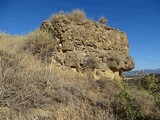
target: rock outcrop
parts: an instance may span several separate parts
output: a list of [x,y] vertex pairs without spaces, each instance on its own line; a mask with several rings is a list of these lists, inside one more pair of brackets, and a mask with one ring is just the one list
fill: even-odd
[[128,71],[134,68],[134,64],[133,60],[129,55],[129,46],[127,37],[125,33],[116,29],[110,27],[100,22],[96,22],[90,19],[87,19],[85,15],[82,11],[76,10],[78,11],[74,11],[71,13],[62,13],[55,15],[51,18],[50,19],[43,22],[40,28],[42,30],[48,31],[49,32],[53,35],[56,40],[56,51],[54,51],[53,58],[55,61],[63,66],[67,66],[74,69],[79,72],[82,72],[93,71],[94,76],[98,78],[104,76],[114,79],[115,78],[120,78],[122,72],[127,71]]

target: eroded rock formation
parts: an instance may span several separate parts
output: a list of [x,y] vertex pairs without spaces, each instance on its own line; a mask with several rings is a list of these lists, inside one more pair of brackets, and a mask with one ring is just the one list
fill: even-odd
[[134,68],[134,64],[133,60],[129,55],[129,46],[127,37],[125,33],[116,29],[110,27],[102,23],[93,21],[94,20],[88,19],[87,19],[84,13],[80,11],[75,11],[72,13],[61,13],[57,15],[55,15],[50,19],[43,22],[40,28],[40,29],[48,31],[52,34],[57,41],[56,45],[56,52],[54,52],[53,57],[56,62],[61,64],[63,66],[68,66],[68,67],[76,69],[76,71],[85,72],[90,70],[93,71],[95,77],[99,77],[104,76],[112,78],[120,78],[122,72],[127,71],[128,71]]

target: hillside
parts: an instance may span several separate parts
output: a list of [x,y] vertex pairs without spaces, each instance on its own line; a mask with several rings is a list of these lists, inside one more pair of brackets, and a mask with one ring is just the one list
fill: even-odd
[[44,21],[40,27],[35,31],[27,35],[23,36],[10,35],[3,33],[0,34],[0,120],[118,120],[159,120],[160,116],[160,103],[159,86],[160,76],[144,76],[141,82],[136,81],[128,81],[122,78],[121,74],[134,68],[134,64],[133,60],[129,55],[129,45],[127,37],[125,33],[114,28],[109,27],[106,23],[106,19],[102,18],[98,21],[94,21],[86,17],[85,12],[78,10],[68,13],[61,12],[52,16],[49,20]]

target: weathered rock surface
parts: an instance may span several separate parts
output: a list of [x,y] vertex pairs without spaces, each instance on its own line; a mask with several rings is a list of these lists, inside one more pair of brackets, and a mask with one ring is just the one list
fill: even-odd
[[87,19],[84,13],[80,11],[75,11],[75,12],[68,14],[63,13],[56,15],[55,15],[50,19],[43,22],[40,28],[40,29],[48,31],[52,34],[57,41],[56,45],[56,52],[54,52],[53,57],[55,60],[63,66],[67,66],[73,68],[74,68],[78,71],[83,72],[90,70],[92,70],[95,76],[100,77],[104,76],[112,78],[118,78],[120,77],[122,72],[127,71],[128,71],[134,68],[134,64],[133,60],[129,55],[129,46],[127,37],[125,33],[116,29],[114,29],[102,23],[93,21],[94,20]]

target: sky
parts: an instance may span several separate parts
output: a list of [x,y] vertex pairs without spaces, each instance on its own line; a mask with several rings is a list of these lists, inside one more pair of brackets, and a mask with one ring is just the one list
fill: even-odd
[[27,34],[33,31],[39,27],[44,20],[48,19],[52,15],[60,11],[64,11],[69,12],[75,9],[81,9],[85,11],[88,17],[94,20],[98,20],[99,17],[103,16],[108,19],[108,25],[123,31],[127,34],[130,46],[130,55],[134,58],[135,64],[135,70],[149,69],[153,69],[160,68],[160,0],[0,0],[0,31],[5,32],[9,34],[15,34],[19,35],[23,34]]

